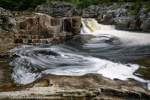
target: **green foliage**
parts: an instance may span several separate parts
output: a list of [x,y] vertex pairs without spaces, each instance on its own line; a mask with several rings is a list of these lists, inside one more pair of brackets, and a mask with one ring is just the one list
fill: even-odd
[[147,9],[146,11],[147,12],[145,13],[150,12],[150,2],[148,2],[145,4]]
[[133,11],[134,9],[137,13],[139,11],[143,4],[142,0],[140,0],[136,1],[135,3],[133,3],[132,7],[133,5]]
[[118,2],[124,2],[124,0],[118,0]]
[[[134,2],[135,4],[133,5],[134,9],[135,9],[139,10],[140,6],[141,8],[142,2],[146,2],[150,0],[0,0],[0,7],[2,7],[6,9],[15,10],[34,10],[36,6],[44,4],[51,3],[55,1],[59,1],[70,2],[77,5],[80,8],[85,8],[91,5],[100,5],[104,3],[119,2]],[[150,10],[149,6],[148,7]]]
[[46,2],[46,0],[0,0],[0,7],[2,7],[6,9],[15,10],[32,10],[38,5],[42,4]]

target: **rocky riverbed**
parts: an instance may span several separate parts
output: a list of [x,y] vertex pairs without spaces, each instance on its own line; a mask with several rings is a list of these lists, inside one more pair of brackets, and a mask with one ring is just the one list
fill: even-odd
[[[34,12],[30,12],[24,11],[20,12],[16,11],[10,11],[0,8],[0,99],[13,99],[11,98],[20,99],[24,98],[28,99],[31,98],[40,99],[63,100],[103,100],[107,99],[116,100],[150,100],[150,93],[145,83],[142,83],[133,79],[129,79],[128,81],[125,81],[117,79],[112,80],[103,76],[99,74],[88,74],[80,76],[52,75],[54,74],[47,75],[37,79],[32,83],[24,85],[19,85],[11,78],[14,66],[10,66],[10,62],[17,57],[12,53],[8,52],[9,50],[22,45],[41,45],[51,43],[55,41],[63,39],[72,35],[76,35],[80,33],[81,23],[81,18],[93,18],[97,19],[99,23],[115,25],[117,29],[126,30],[139,31],[143,31],[150,32],[150,12],[146,12],[147,7],[143,5],[139,11],[135,13],[131,12],[133,5],[130,3],[123,3],[119,4],[115,3],[110,5],[104,5],[98,6],[92,5],[85,9],[79,9],[74,5],[70,3],[58,2],[53,2],[55,3],[39,6],[37,7]],[[146,63],[141,61],[135,60],[134,62],[140,65],[145,65],[149,66],[149,59]],[[140,70],[139,73],[146,73]]]

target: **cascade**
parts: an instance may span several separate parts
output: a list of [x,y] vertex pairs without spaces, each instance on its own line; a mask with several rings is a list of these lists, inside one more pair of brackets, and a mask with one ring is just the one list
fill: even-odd
[[65,24],[64,19],[66,18],[62,18],[62,31],[64,34],[65,30]]
[[129,45],[149,45],[150,43],[149,38],[150,40],[150,34],[138,32],[133,32],[125,31],[117,30],[116,31],[115,26],[111,25],[106,25],[100,24],[94,19],[82,19],[82,25],[81,34],[91,34],[97,36],[106,35],[110,35],[114,36],[119,39],[119,40],[122,44]]

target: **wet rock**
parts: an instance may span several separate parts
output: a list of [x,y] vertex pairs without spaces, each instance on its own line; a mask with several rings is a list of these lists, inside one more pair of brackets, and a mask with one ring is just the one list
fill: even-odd
[[72,30],[72,18],[70,16],[69,18],[65,18],[64,21],[64,31],[69,32],[73,31]]
[[69,18],[65,18],[64,21],[63,26],[64,24],[63,28],[64,27],[63,31],[68,32],[70,32],[74,34],[74,35],[79,34],[80,29],[81,25],[81,18],[79,17],[67,17]]

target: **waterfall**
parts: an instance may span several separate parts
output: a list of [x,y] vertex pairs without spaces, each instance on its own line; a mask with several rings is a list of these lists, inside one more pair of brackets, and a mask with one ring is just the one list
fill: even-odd
[[64,19],[66,18],[62,18],[62,31],[64,34],[65,30],[65,24]]
[[81,19],[81,21],[83,28],[81,30],[81,34],[86,33],[91,33],[101,30],[115,30],[115,26],[110,25],[106,25],[98,24],[98,22],[94,19]]
[[122,44],[129,45],[149,45],[150,43],[149,38],[150,40],[150,34],[147,33],[135,32],[124,31],[118,30],[115,29],[115,26],[111,25],[104,25],[100,24],[94,19],[82,19],[82,25],[81,34],[89,34],[98,36],[105,35],[112,35],[119,39],[119,40]]

